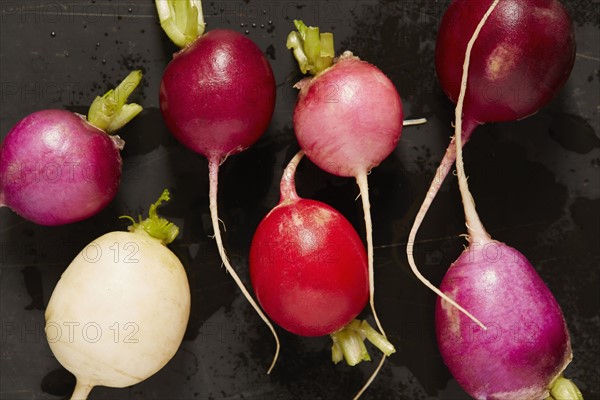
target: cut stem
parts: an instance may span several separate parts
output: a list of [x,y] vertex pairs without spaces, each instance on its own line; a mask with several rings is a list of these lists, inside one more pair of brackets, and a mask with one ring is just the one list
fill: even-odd
[[244,296],[254,309],[271,331],[276,344],[276,348],[273,360],[267,372],[269,375],[275,365],[280,351],[280,343],[274,327],[252,297],[230,263],[225,251],[222,240],[220,231],[217,202],[218,174],[220,162],[220,157],[209,157],[209,198],[211,219],[218,250],[222,261],[227,271],[232,277]]
[[140,83],[142,78],[142,73],[139,69],[131,72],[115,89],[112,89],[102,96],[97,96],[90,106],[87,118],[88,122],[100,129],[110,134],[115,132],[120,129],[142,111],[142,107],[136,103],[126,104],[128,98]]
[[161,26],[169,38],[179,47],[183,48],[190,44],[204,33],[206,25],[204,21],[201,0],[155,0],[157,10]]
[[77,379],[75,388],[70,400],[86,400],[88,397],[93,387],[94,386],[86,383],[82,383],[79,379]]
[[396,351],[394,347],[388,340],[369,325],[368,322],[355,319],[343,328],[335,332],[330,335],[334,344],[332,348],[332,359],[336,363],[341,360],[340,351],[349,366],[354,366],[363,361],[372,361],[364,343],[365,338],[381,351],[385,356],[389,356]]
[[583,395],[575,384],[575,383],[568,379],[567,379],[561,374],[558,378],[553,381],[549,388],[550,392],[550,396],[545,399],[547,400],[583,400]]
[[331,33],[321,33],[318,27],[307,26],[302,20],[293,20],[297,31],[291,31],[287,38],[286,45],[287,49],[293,49],[293,53],[303,74],[307,74],[316,75],[328,68],[332,65],[335,56],[333,36]]

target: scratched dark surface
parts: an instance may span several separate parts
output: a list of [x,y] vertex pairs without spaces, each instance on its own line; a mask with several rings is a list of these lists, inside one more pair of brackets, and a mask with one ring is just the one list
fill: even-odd
[[[68,399],[75,380],[54,358],[44,336],[44,310],[57,280],[78,251],[101,234],[127,227],[117,216],[143,212],[165,187],[172,191],[173,201],[161,210],[181,227],[181,236],[170,246],[186,267],[192,291],[192,313],[182,347],[164,369],[140,384],[122,389],[96,387],[90,399],[350,399],[361,386],[375,365],[333,366],[329,359],[329,338],[300,338],[279,330],[283,345],[279,363],[271,376],[265,374],[274,351],[272,337],[221,266],[211,234],[208,207],[207,162],[181,145],[165,129],[158,107],[158,88],[162,72],[176,49],[161,30],[151,1],[1,1],[1,80],[0,133],[3,138],[19,119],[36,110],[58,107],[84,113],[94,96],[110,88],[133,68],[144,70],[144,81],[134,97],[146,110],[120,133],[126,144],[123,151],[124,173],[118,197],[101,213],[81,223],[48,229],[26,222],[6,208],[0,209],[0,291],[1,329],[0,399]],[[436,347],[433,318],[434,295],[417,282],[409,271],[404,250],[409,227],[451,135],[452,106],[439,89],[433,65],[434,38],[447,1],[338,1],[294,2],[241,0],[203,3],[209,28],[226,27],[247,33],[269,57],[278,85],[276,111],[268,131],[254,147],[228,159],[221,169],[219,192],[220,217],[228,227],[223,239],[237,271],[247,283],[247,256],[252,233],[263,216],[276,204],[281,170],[298,148],[290,125],[296,93],[292,86],[300,77],[284,41],[295,17],[334,33],[337,51],[348,49],[381,68],[394,81],[402,97],[406,117],[428,117],[427,125],[405,129],[396,151],[369,175],[375,232],[376,300],[381,320],[397,350],[363,398],[368,399],[468,399],[443,364]],[[580,0],[566,2],[575,22],[578,50],[572,75],[558,97],[537,114],[522,121],[480,126],[465,150],[466,166],[481,217],[492,236],[519,249],[527,256],[559,301],[570,329],[574,359],[565,374],[576,381],[587,400],[600,398],[600,341],[600,282],[598,269],[600,258],[600,124],[599,120],[600,2]],[[415,255],[423,273],[436,285],[465,243],[459,236],[465,231],[455,179],[450,179],[442,188],[420,232]],[[305,160],[298,171],[297,184],[300,195],[325,201],[344,213],[362,235],[364,231],[356,184],[352,180],[332,177]]]

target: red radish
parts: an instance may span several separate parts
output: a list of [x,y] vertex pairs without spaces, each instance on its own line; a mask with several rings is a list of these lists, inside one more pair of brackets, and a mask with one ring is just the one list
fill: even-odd
[[110,203],[115,196],[119,186],[122,162],[120,152],[125,142],[114,133],[142,111],[142,107],[136,104],[125,104],[129,96],[142,79],[141,71],[134,71],[115,89],[94,100],[87,117],[64,110],[44,110],[32,113],[17,123],[6,136],[0,147],[0,207],[7,206],[26,219],[40,225],[53,226],[76,222],[95,215]]
[[438,298],[435,314],[437,340],[444,361],[460,385],[472,396],[477,399],[533,400],[542,399],[583,399],[581,393],[572,382],[562,377],[562,373],[572,358],[569,335],[563,315],[557,302],[529,262],[515,249],[492,239],[483,226],[475,209],[475,203],[469,191],[462,158],[462,117],[470,75],[470,61],[475,42],[489,17],[493,15],[499,0],[495,0],[488,8],[478,24],[466,47],[459,93],[455,114],[455,136],[456,166],[468,233],[467,238],[469,245],[449,269],[441,283],[441,290],[465,307],[485,324],[484,330],[472,323],[467,316],[443,298]]
[[392,345],[365,322],[354,320],[367,303],[369,290],[367,260],[363,243],[351,224],[336,210],[323,203],[298,197],[295,186],[295,171],[303,155],[301,150],[289,163],[283,175],[280,186],[281,201],[260,223],[253,237],[250,254],[250,275],[255,294],[264,310],[278,325],[295,334],[303,336],[314,336],[331,335],[334,342],[332,357],[335,362],[341,361],[342,353],[348,364],[354,365],[363,360],[370,360],[361,334],[373,342],[388,356],[395,351]]
[[[489,122],[515,120],[527,117],[543,107],[560,89],[569,76],[575,57],[575,42],[573,25],[568,13],[558,0],[503,0],[482,30],[479,38],[473,46],[472,53],[473,60],[469,73],[469,87],[466,92],[462,120],[462,144],[466,143],[477,126],[482,123]],[[464,56],[468,40],[493,0],[474,2],[466,0],[454,0],[445,12],[439,29],[436,47],[436,68],[442,88],[455,103],[459,94]],[[413,258],[413,249],[419,227],[456,158],[455,137],[449,145],[417,215],[408,237],[407,252],[409,264],[417,277],[428,287],[439,295],[443,294],[419,272]],[[445,296],[446,301],[453,301]]]
[[267,129],[274,110],[276,89],[274,77],[269,63],[259,48],[249,39],[240,33],[229,30],[214,30],[203,35],[204,25],[200,1],[156,0],[156,5],[163,28],[167,34],[182,50],[175,54],[164,72],[160,87],[160,107],[167,126],[174,136],[185,145],[208,159],[210,188],[209,192],[211,218],[218,250],[223,263],[246,298],[270,329],[276,341],[276,352],[269,371],[273,368],[279,351],[279,342],[275,330],[247,290],[231,265],[224,248],[219,225],[217,202],[218,172],[220,164],[229,156],[244,150],[255,142]]
[[190,313],[190,291],[184,267],[176,256],[165,246],[177,238],[178,227],[156,214],[158,206],[169,199],[169,193],[165,190],[157,202],[150,206],[149,218],[131,224],[128,232],[110,232],[94,240],[78,254],[62,275],[52,294],[45,313],[46,323],[45,331],[49,346],[59,362],[77,377],[77,383],[71,400],[85,400],[94,386],[127,387],[146,379],[162,368],[175,354],[183,339]]

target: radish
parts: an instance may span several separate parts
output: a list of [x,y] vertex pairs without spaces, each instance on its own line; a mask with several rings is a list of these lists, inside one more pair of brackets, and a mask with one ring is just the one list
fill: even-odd
[[[447,271],[440,288],[442,292],[451,296],[454,300],[450,302],[445,294],[438,298],[435,311],[436,335],[441,354],[450,371],[467,393],[477,399],[535,400],[540,399],[584,399],[574,383],[562,377],[562,373],[572,358],[570,340],[566,324],[558,303],[524,255],[505,244],[492,239],[485,229],[475,209],[475,203],[469,190],[462,158],[462,132],[463,104],[468,104],[467,94],[470,84],[470,62],[478,34],[485,32],[487,18],[502,14],[502,9],[495,9],[500,0],[493,0],[479,22],[466,47],[455,115],[455,137],[456,167],[466,221],[468,246]],[[479,318],[457,310],[455,300]],[[473,324],[468,318],[475,320],[480,326]]]
[[131,225],[128,232],[110,232],[94,240],[78,254],[62,275],[49,301],[45,315],[47,340],[58,361],[78,379],[72,399],[85,400],[94,386],[126,387],[147,379],[163,367],[175,354],[183,338],[190,314],[190,291],[185,271],[180,261],[166,246],[178,236],[178,227],[157,215],[156,209],[164,201],[169,201],[169,193],[165,190],[156,203],[150,206],[149,217]]
[[143,110],[138,104],[126,104],[127,99],[142,79],[142,71],[133,71],[116,88],[95,99],[90,108],[87,117],[64,110],[44,110],[35,112],[22,119],[11,129],[0,146],[0,207],[6,206],[26,219],[40,225],[55,226],[80,221],[96,214],[108,205],[116,195],[119,186],[122,162],[120,152],[125,142],[115,133]]
[[[560,89],[567,79],[574,64],[575,52],[575,41],[573,24],[565,8],[556,0],[504,0],[498,4],[497,9],[481,32],[481,37],[473,46],[473,63],[469,72],[469,87],[466,92],[461,127],[461,143],[466,143],[477,126],[482,123],[522,119],[534,113],[545,105]],[[439,29],[436,46],[436,69],[442,87],[451,100],[456,102],[461,88],[462,67],[468,40],[491,3],[491,0],[475,2],[464,0],[454,0],[445,12]],[[456,158],[455,135],[448,147],[416,217],[408,237],[406,250],[410,267],[414,273],[425,285],[476,321],[475,317],[444,295],[419,272],[413,257],[414,244],[419,227]]]
[[247,290],[231,265],[224,248],[219,225],[217,202],[218,172],[220,164],[230,155],[243,151],[255,142],[268,127],[275,105],[275,80],[269,63],[261,51],[250,39],[235,31],[218,29],[204,34],[204,23],[200,1],[155,0],[162,27],[173,42],[183,48],[173,58],[164,72],[160,87],[160,107],[167,126],[174,136],[185,145],[208,159],[210,188],[209,193],[211,218],[218,250],[223,263],[245,297],[270,329],[276,342],[275,356],[268,372],[274,367],[279,351],[279,341],[274,328]]
[[303,336],[315,336],[330,335],[333,341],[332,360],[336,363],[344,358],[350,366],[371,359],[363,342],[365,337],[388,356],[395,352],[393,345],[366,322],[355,319],[367,303],[369,290],[367,260],[363,243],[351,224],[336,210],[323,203],[298,197],[295,186],[295,173],[297,166],[304,154],[301,150],[290,162],[284,172],[280,186],[281,200],[260,223],[253,237],[250,253],[250,276],[257,299],[267,314],[280,326],[292,333]]

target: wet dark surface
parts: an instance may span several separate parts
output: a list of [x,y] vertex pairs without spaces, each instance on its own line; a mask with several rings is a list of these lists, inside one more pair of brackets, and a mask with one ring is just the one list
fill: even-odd
[[[75,382],[53,357],[44,335],[44,308],[61,273],[83,247],[103,233],[127,228],[120,215],[143,213],[164,187],[170,189],[174,200],[161,211],[181,227],[181,235],[170,246],[186,267],[192,292],[192,313],[183,344],[169,364],[150,379],[126,389],[94,388],[90,399],[350,399],[374,369],[373,363],[351,368],[329,362],[329,338],[301,338],[279,330],[283,346],[279,363],[271,376],[265,374],[274,350],[271,336],[222,267],[213,241],[208,210],[207,161],[179,144],[165,128],[157,105],[160,76],[175,49],[160,29],[152,1],[37,1],[1,2],[0,70],[1,74],[0,134],[2,138],[21,117],[44,108],[63,108],[83,113],[96,95],[115,85],[132,67],[144,70],[144,80],[134,97],[146,110],[119,133],[125,141],[123,179],[117,198],[97,216],[77,224],[51,228],[32,225],[5,208],[0,209],[0,302],[1,320],[0,399],[67,399]],[[298,149],[291,123],[296,91],[292,86],[300,76],[284,41],[295,17],[334,33],[337,52],[348,49],[382,69],[393,80],[402,97],[406,117],[428,117],[428,125],[406,128],[395,152],[369,175],[375,233],[376,299],[379,315],[398,352],[390,358],[364,399],[468,399],[443,364],[436,347],[433,318],[434,296],[413,277],[406,260],[405,244],[412,221],[450,137],[453,108],[437,84],[433,60],[437,24],[448,2],[418,1],[345,1],[289,2],[243,0],[203,3],[208,28],[225,27],[247,33],[267,55],[276,75],[278,100],[272,123],[262,139],[247,151],[229,158],[221,169],[219,192],[220,217],[228,227],[223,239],[235,268],[246,282],[249,244],[255,227],[278,200],[278,183],[284,166]],[[520,250],[531,261],[562,307],[571,335],[574,359],[565,373],[578,384],[586,399],[599,399],[600,321],[600,240],[599,3],[582,0],[565,3],[574,18],[578,48],[573,74],[556,99],[537,114],[521,121],[480,126],[465,149],[465,162],[480,215],[492,236]],[[445,183],[420,231],[415,256],[423,274],[436,284],[463,247],[464,222],[455,178]],[[355,181],[326,175],[308,161],[302,161],[296,181],[300,195],[324,201],[341,211],[363,235],[362,214]]]

